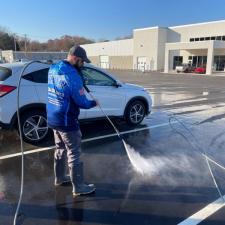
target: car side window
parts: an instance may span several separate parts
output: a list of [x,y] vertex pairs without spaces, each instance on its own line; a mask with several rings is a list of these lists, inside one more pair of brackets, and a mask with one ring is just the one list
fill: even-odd
[[110,77],[100,71],[99,71],[95,69],[84,67],[81,72],[83,76],[83,79],[86,85],[106,86],[113,86],[115,83],[115,81]]
[[32,72],[23,76],[24,79],[37,83],[48,83],[48,74],[49,68],[45,68],[47,69],[43,69],[36,71]]

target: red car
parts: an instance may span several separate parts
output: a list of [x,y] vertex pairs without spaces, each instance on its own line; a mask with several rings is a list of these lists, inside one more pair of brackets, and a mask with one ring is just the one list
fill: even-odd
[[202,67],[198,67],[194,69],[194,73],[205,74],[206,72],[206,68]]

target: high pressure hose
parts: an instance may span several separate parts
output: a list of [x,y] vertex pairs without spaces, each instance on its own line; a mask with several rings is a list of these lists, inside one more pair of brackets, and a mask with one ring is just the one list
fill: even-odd
[[[197,140],[193,133],[188,129],[186,125],[182,122],[175,116],[174,117],[174,113],[173,112],[171,116],[170,114],[169,122],[170,126],[174,131],[180,135],[191,145],[193,149],[195,149],[205,158],[206,162],[208,168],[214,184],[219,195],[225,204],[225,199],[219,187],[215,177],[212,171],[211,165],[210,165],[209,161],[225,171],[225,167],[221,165],[214,160],[209,157],[206,152],[205,149],[200,146],[199,145]],[[172,119],[176,120],[192,137],[194,141],[197,146],[197,149],[193,144],[184,134],[180,132],[176,129],[173,126],[171,122]]]
[[17,225],[17,220],[19,213],[20,208],[23,195],[24,185],[24,148],[22,132],[21,125],[20,114],[19,110],[20,106],[20,90],[21,82],[24,72],[27,68],[29,66],[34,63],[48,64],[37,60],[36,61],[32,61],[26,64],[25,65],[22,70],[19,77],[18,81],[17,90],[17,112],[18,126],[20,139],[21,157],[21,181],[20,194],[16,210],[15,214],[14,219],[13,225]]

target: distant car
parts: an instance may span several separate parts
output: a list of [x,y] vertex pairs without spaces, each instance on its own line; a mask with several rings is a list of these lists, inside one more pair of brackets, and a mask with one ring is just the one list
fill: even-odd
[[188,73],[193,72],[194,68],[189,64],[182,64],[178,66],[175,67],[177,68],[175,68],[177,73],[183,72],[184,73]]
[[202,67],[198,67],[194,69],[194,73],[203,74],[207,73],[206,72],[206,68]]
[[22,59],[18,59],[14,61],[14,63],[17,62],[29,62],[30,60],[26,58],[20,58]]
[[[133,125],[137,125],[141,123],[145,116],[151,112],[152,106],[152,100],[150,95],[143,87],[131,84],[124,83],[105,71],[91,65],[85,65],[81,72],[87,86],[99,102],[107,115],[111,117],[121,118],[127,121],[128,124]],[[47,135],[49,131],[47,125],[46,112],[48,71],[50,66],[49,64],[39,63],[33,63],[26,70],[22,78],[20,92],[20,108],[22,133],[24,140],[31,143],[36,143],[42,141]],[[5,128],[17,128],[17,90],[18,78],[23,68],[26,63],[18,62],[20,63],[3,64],[0,67],[0,127]],[[93,108],[88,110],[82,109],[79,118],[81,120],[91,120],[105,118],[98,106]]]

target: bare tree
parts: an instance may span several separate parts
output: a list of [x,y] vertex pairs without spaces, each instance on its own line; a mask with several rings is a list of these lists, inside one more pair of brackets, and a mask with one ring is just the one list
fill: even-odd
[[15,34],[9,32],[8,29],[0,26],[0,49],[5,50],[9,50],[26,51],[24,50],[31,51],[67,51],[75,44],[80,44],[78,45],[94,43],[94,40],[89,39],[84,37],[78,36],[63,35],[62,37],[54,39],[51,39],[46,42],[41,43],[41,42],[27,38],[27,36],[21,36],[17,35],[15,38]]
[[133,35],[131,34],[123,36],[121,36],[114,39],[116,40],[122,40],[129,39],[133,38]]

